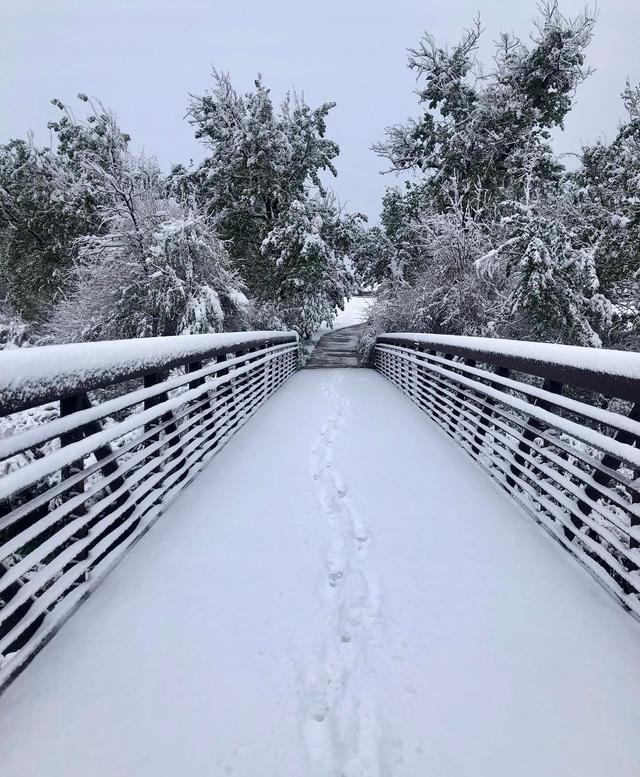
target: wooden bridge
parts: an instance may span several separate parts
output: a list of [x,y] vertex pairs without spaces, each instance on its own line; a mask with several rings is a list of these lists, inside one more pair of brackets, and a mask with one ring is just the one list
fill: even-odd
[[[438,775],[629,777],[640,774],[640,417],[640,355],[545,344],[393,333],[378,338],[368,369],[298,369],[298,342],[292,333],[258,332],[30,348],[0,353],[0,563],[0,769],[3,777],[232,775],[236,777]],[[352,364],[353,336],[330,337],[311,364]]]

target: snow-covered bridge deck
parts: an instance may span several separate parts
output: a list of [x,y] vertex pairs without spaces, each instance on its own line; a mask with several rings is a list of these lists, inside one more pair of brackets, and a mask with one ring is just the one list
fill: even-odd
[[178,775],[231,775],[241,777],[489,775],[493,777],[630,777],[640,772],[640,627],[619,605],[439,429],[389,383],[372,370],[324,370],[299,372],[262,408],[187,489],[0,698],[0,769],[3,777],[174,777]]

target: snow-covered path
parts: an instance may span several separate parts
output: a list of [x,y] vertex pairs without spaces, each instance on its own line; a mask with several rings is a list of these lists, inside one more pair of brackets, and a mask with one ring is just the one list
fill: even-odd
[[382,377],[370,370],[308,370],[297,374],[239,433],[148,533],[0,699],[0,771],[3,777],[160,777],[215,775],[241,777],[471,777],[638,777],[640,765],[640,627],[612,599],[435,426]]

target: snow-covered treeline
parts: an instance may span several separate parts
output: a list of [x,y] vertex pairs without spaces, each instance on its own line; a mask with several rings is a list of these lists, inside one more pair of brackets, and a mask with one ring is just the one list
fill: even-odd
[[373,147],[389,171],[402,175],[403,185],[390,187],[383,200],[380,224],[366,229],[361,215],[346,212],[323,182],[336,173],[337,144],[326,135],[331,101],[314,108],[294,93],[277,105],[260,77],[246,95],[236,92],[228,75],[214,71],[211,89],[190,98],[187,116],[205,153],[200,164],[175,164],[166,176],[153,159],[136,153],[112,112],[81,94],[82,119],[56,99],[57,119],[50,123],[51,145],[39,148],[31,138],[12,140],[0,147],[0,345],[181,334],[232,330],[293,328],[305,339],[332,321],[355,286],[378,286],[378,304],[371,314],[366,343],[383,330],[475,335],[637,349],[640,329],[640,87],[627,84],[622,95],[626,115],[615,137],[583,148],[577,164],[569,168],[552,151],[552,133],[561,128],[582,82],[591,75],[585,56],[597,21],[589,10],[574,18],[563,17],[555,0],[545,2],[527,43],[505,33],[497,38],[491,67],[483,67],[477,58],[482,28],[477,20],[452,49],[442,47],[427,33],[408,57],[417,78],[418,116],[388,129],[385,139]]
[[336,174],[332,161],[340,149],[324,135],[331,102],[313,110],[299,96],[288,96],[278,109],[260,79],[247,95],[236,94],[227,75],[214,73],[213,90],[192,98],[188,116],[205,148],[205,158],[197,167],[176,166],[165,176],[154,159],[134,152],[130,137],[120,129],[116,116],[100,103],[79,94],[83,119],[57,99],[52,101],[60,115],[49,124],[51,144],[39,148],[32,138],[11,140],[0,148],[0,345],[124,338],[255,329],[296,329],[303,337],[333,320],[352,284],[349,253],[362,232],[361,217],[345,213],[319,179],[322,170]]
[[390,128],[384,141],[374,147],[390,168],[407,178],[403,187],[388,188],[382,207],[382,226],[371,228],[360,245],[356,265],[373,282],[381,282],[381,293],[372,315],[367,340],[382,331],[418,331],[451,334],[484,335],[582,345],[637,349],[640,325],[640,88],[627,84],[622,96],[627,116],[614,139],[583,148],[578,166],[569,171],[553,153],[550,132],[562,126],[580,84],[591,75],[585,57],[596,19],[588,10],[574,19],[562,16],[555,1],[541,5],[541,15],[527,44],[505,33],[496,40],[492,68],[483,70],[476,57],[482,29],[478,20],[453,49],[442,48],[427,34],[408,58],[418,80],[419,117]]

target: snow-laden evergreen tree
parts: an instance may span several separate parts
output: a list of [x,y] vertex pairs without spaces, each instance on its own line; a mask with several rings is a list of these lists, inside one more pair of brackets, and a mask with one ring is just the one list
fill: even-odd
[[37,148],[32,141],[15,140],[0,148],[0,271],[6,283],[6,301],[18,314],[29,320],[37,320],[46,317],[48,309],[59,293],[63,284],[65,270],[70,266],[74,242],[78,237],[99,229],[99,221],[93,204],[87,201],[74,176],[55,153],[48,149]]
[[614,305],[602,292],[594,259],[594,249],[582,241],[567,219],[565,195],[559,194],[551,200],[503,203],[503,216],[492,231],[495,247],[474,262],[480,276],[497,280],[500,290],[500,304],[487,309],[485,328],[493,335],[600,347],[615,319]]
[[370,289],[375,287],[386,278],[389,272],[394,273],[394,262],[396,254],[393,243],[382,228],[377,225],[367,229],[363,228],[359,231],[352,253],[353,272],[356,284],[363,289]]
[[[580,167],[574,172],[565,174],[560,185],[545,190],[542,182],[526,188],[521,201],[504,201],[500,207],[501,219],[494,230],[495,248],[486,259],[494,272],[496,263],[501,265],[507,297],[499,330],[508,334],[592,345],[635,346],[640,332],[638,301],[640,297],[640,208],[638,202],[638,182],[640,178],[640,133],[639,90],[627,86],[622,96],[629,117],[619,128],[616,138],[609,144],[602,141],[584,149]],[[477,263],[482,269],[485,259]]]
[[13,141],[0,150],[0,239],[6,320],[19,322],[21,314],[56,340],[76,340],[219,331],[225,328],[245,328],[250,325],[251,308],[243,292],[242,281],[231,268],[229,256],[216,231],[212,219],[186,194],[178,201],[167,193],[167,184],[155,162],[133,154],[129,147],[130,137],[120,129],[115,114],[84,96],[78,98],[89,107],[87,118],[78,120],[67,106],[54,99],[62,117],[48,125],[54,135],[51,148],[39,149],[30,141]]
[[[491,274],[478,275],[473,261],[488,252],[490,244],[485,230],[472,211],[459,199],[446,214],[425,213],[422,217],[410,219],[403,228],[398,221],[394,234],[396,251],[386,277],[379,287],[376,303],[370,315],[364,342],[368,348],[381,331],[417,331],[451,334],[483,334],[485,322],[500,305],[502,299]],[[378,245],[384,250],[388,250],[387,242],[378,236]]]
[[556,2],[542,5],[542,17],[537,23],[530,47],[511,35],[503,34],[497,44],[492,71],[484,74],[476,58],[481,29],[478,20],[452,51],[438,47],[431,36],[425,35],[418,48],[410,52],[409,65],[419,80],[418,98],[423,115],[388,130],[386,142],[376,145],[377,152],[390,161],[394,170],[418,173],[418,179],[410,188],[417,187],[431,207],[447,211],[454,186],[459,196],[475,201],[479,189],[489,203],[501,200],[506,190],[518,197],[523,185],[522,166],[525,159],[529,175],[546,182],[558,177],[560,169],[550,152],[549,129],[562,126],[576,88],[589,75],[585,63],[585,50],[591,38],[594,18],[585,14],[571,20],[559,14]]
[[261,251],[267,261],[268,277],[284,319],[297,329],[301,337],[309,337],[325,323],[330,324],[352,290],[352,278],[345,264],[349,251],[359,235],[357,216],[343,216],[330,200],[320,197],[293,199],[262,242]]
[[268,90],[258,77],[253,91],[240,96],[234,89],[227,74],[214,73],[214,86],[211,92],[192,98],[189,116],[208,154],[197,170],[188,172],[182,166],[173,170],[173,188],[179,193],[196,189],[198,202],[215,220],[217,230],[226,243],[234,266],[240,273],[252,297],[264,304],[277,307],[286,323],[305,335],[322,321],[331,321],[342,304],[350,283],[348,264],[353,217],[344,216],[322,184],[321,172],[337,175],[333,162],[339,151],[337,144],[325,136],[327,115],[334,104],[328,102],[313,110],[300,97],[288,95],[276,111]]

